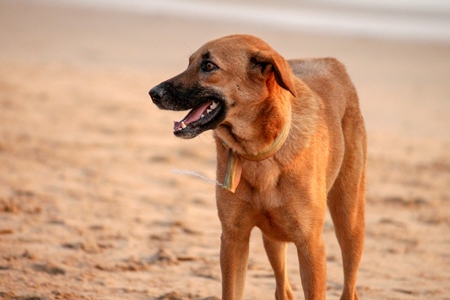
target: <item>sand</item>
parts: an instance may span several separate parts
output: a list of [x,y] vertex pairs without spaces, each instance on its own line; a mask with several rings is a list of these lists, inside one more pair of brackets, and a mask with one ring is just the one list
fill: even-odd
[[[318,35],[305,32],[273,29],[254,25],[207,22],[185,18],[114,12],[4,0],[0,4],[0,299],[220,299],[219,239],[220,227],[215,206],[214,183],[186,175],[175,174],[173,170],[191,170],[214,180],[215,168],[214,143],[210,132],[190,141],[174,138],[171,125],[184,114],[159,111],[151,102],[147,93],[152,86],[184,69],[189,55],[206,41],[231,33],[250,33],[260,36],[287,58],[333,56],[345,63],[359,93],[369,136],[366,245],[358,279],[358,290],[362,299],[450,299],[450,83],[450,44],[380,40],[359,36]],[[255,229],[252,235],[245,299],[273,299],[274,279],[263,249],[259,231]],[[323,235],[326,243],[328,271],[328,299],[339,299],[342,283],[342,264],[331,221],[327,218]],[[289,248],[288,269],[297,300],[303,297],[294,245]]]

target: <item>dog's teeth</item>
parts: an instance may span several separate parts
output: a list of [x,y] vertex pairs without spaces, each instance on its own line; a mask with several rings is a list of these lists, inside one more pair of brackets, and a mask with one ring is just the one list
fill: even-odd
[[207,109],[207,112],[208,114],[213,111],[211,109]]
[[216,108],[218,105],[218,103],[217,102],[213,102],[210,106],[210,107],[212,110]]
[[203,118],[205,115],[203,113],[200,118]]
[[183,122],[181,122],[181,128],[183,129],[187,127],[185,123]]

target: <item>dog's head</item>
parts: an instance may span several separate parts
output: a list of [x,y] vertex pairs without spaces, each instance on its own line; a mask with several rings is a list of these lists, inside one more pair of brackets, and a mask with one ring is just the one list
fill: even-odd
[[161,109],[176,110],[190,110],[184,119],[174,124],[174,134],[179,137],[186,138],[192,138],[209,129],[214,129],[222,124],[230,127],[243,126],[237,122],[251,118],[260,103],[266,99],[284,93],[296,94],[292,72],[286,60],[260,39],[249,35],[232,35],[209,42],[190,56],[188,68],[180,74],[152,88],[149,93],[154,103]]

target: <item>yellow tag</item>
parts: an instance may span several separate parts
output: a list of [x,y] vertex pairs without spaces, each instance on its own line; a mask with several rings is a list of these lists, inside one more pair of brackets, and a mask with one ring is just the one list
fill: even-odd
[[240,157],[234,153],[232,149],[229,149],[228,158],[228,160],[226,172],[224,180],[222,187],[234,193],[239,184],[241,175],[242,173],[242,167]]

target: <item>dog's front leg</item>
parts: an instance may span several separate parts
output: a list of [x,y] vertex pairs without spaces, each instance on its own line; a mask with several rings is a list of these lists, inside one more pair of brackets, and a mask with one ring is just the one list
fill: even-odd
[[249,246],[250,230],[243,230],[239,229],[233,230],[224,228],[222,232],[221,241],[221,246],[220,259],[222,275],[222,300],[240,300],[243,298],[243,294],[248,260]]
[[[314,224],[311,230],[304,231],[301,239],[295,241],[300,265],[300,272],[305,300],[324,300],[326,297],[326,257],[325,248],[322,236],[323,221],[311,220],[303,224],[305,229],[307,223]],[[316,213],[312,214],[317,216],[323,213]]]
[[297,250],[300,266],[300,272],[301,278],[305,299],[306,300],[324,300],[326,297],[326,259],[324,243],[321,236],[317,236],[319,237],[313,238],[309,241],[306,241],[297,246]]

